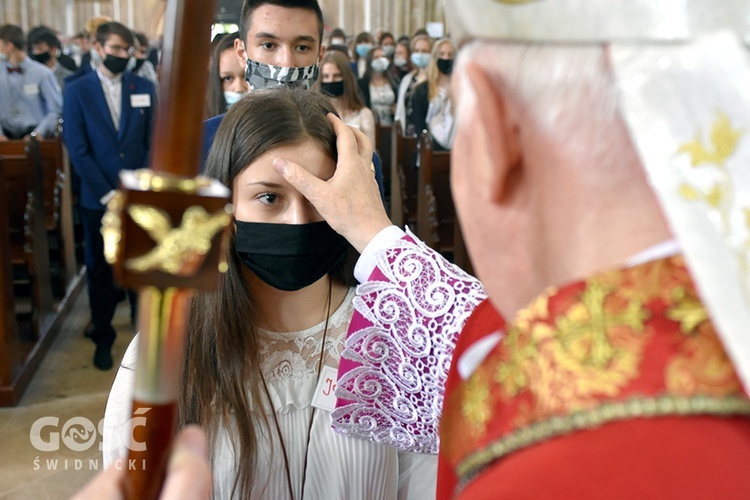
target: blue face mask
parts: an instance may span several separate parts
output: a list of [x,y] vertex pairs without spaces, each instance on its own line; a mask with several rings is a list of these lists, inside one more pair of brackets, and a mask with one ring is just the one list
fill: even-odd
[[419,68],[426,68],[428,65],[431,58],[431,55],[427,53],[411,53],[411,59],[412,63]]
[[244,92],[224,91],[224,96],[227,109],[229,109],[232,105],[236,103],[246,95],[248,94],[248,92]]
[[388,68],[390,64],[389,58],[385,57],[380,57],[372,60],[371,65],[372,70],[376,72],[381,73],[385,72]]
[[364,43],[360,43],[362,44],[357,44],[355,49],[358,56],[361,57],[365,57],[369,51],[373,48],[373,44]]

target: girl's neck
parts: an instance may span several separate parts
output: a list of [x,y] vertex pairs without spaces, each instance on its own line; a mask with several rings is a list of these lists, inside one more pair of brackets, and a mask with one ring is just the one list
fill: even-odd
[[[246,273],[257,310],[257,327],[276,332],[295,332],[307,329],[325,320],[326,313],[328,309],[327,304],[330,277],[325,276],[311,285],[300,290],[289,292],[276,289],[266,284],[251,273]],[[331,314],[342,304],[348,290],[347,286],[335,281],[331,285]]]
[[378,73],[372,72],[370,82],[376,85],[382,85],[388,82],[387,81],[387,80],[384,74],[385,73]]

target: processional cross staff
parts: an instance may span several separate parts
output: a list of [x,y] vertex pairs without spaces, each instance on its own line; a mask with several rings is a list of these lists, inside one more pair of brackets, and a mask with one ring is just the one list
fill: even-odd
[[215,0],[167,0],[158,108],[152,143],[152,170],[124,171],[121,175],[121,189],[109,204],[102,229],[107,257],[112,264],[117,281],[124,287],[139,289],[139,342],[132,416],[146,423],[133,429],[128,461],[127,497],[131,499],[156,499],[160,492],[177,423],[177,406],[183,369],[187,312],[194,291],[217,289],[221,272],[226,270],[224,256],[231,218],[228,189],[216,181],[198,177],[203,111],[207,86],[207,68],[210,48],[210,23],[214,16]]

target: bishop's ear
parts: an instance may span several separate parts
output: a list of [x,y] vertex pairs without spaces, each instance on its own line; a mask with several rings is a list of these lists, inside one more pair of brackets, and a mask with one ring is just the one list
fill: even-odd
[[521,173],[522,163],[521,147],[519,142],[520,128],[516,106],[511,96],[507,95],[503,85],[483,68],[472,61],[463,66],[458,87],[459,114],[458,133],[468,142],[466,150],[471,151],[475,164],[471,167],[481,167],[482,172],[478,172],[479,176],[490,190],[489,196],[492,202],[502,203],[514,186],[513,180]]

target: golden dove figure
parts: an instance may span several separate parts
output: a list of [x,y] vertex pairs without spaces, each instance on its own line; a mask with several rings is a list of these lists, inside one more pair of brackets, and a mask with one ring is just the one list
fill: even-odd
[[199,270],[207,253],[210,249],[212,240],[216,234],[230,223],[231,219],[230,215],[224,211],[210,214],[202,207],[196,206],[188,208],[185,212],[180,226],[173,229],[170,217],[164,210],[144,205],[133,205],[128,208],[128,213],[136,224],[145,230],[158,245],[146,255],[128,260],[125,264],[128,269],[137,272],[161,271],[178,276],[190,276]]

